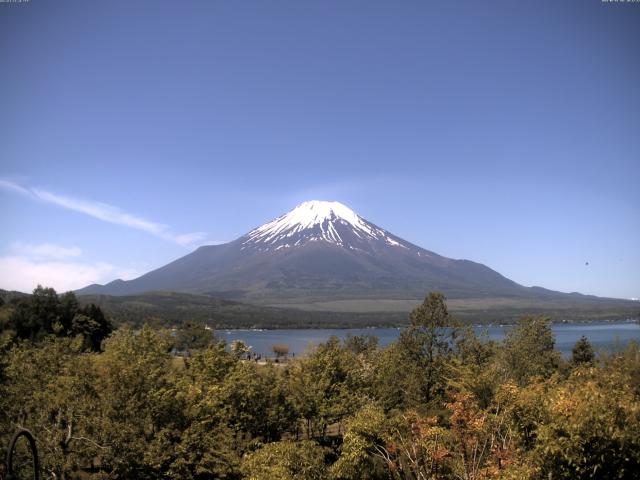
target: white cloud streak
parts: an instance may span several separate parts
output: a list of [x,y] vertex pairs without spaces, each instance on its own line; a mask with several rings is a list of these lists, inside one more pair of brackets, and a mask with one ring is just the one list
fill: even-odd
[[19,242],[15,242],[10,247],[11,251],[20,256],[25,256],[31,258],[40,259],[44,258],[51,259],[60,259],[78,257],[82,254],[82,250],[77,247],[65,247],[46,243],[38,245]]
[[55,288],[59,292],[75,290],[94,283],[105,283],[116,278],[129,279],[138,277],[140,273],[132,269],[123,269],[104,262],[91,263],[76,261],[67,261],[47,260],[41,261],[21,256],[0,257],[0,288],[8,290],[15,290],[30,293],[38,284]]
[[47,243],[41,244],[30,244],[17,242],[11,245],[9,255],[0,257],[0,288],[8,290],[16,290],[29,293],[39,284],[51,287],[60,292],[78,289],[94,283],[106,283],[116,278],[120,278],[126,280],[138,277],[142,273],[132,268],[121,268],[105,262],[90,262],[81,260],[82,252],[78,247],[67,247]]
[[197,232],[182,234],[174,234],[167,225],[150,221],[123,211],[117,207],[108,204],[69,197],[50,192],[39,188],[29,188],[7,180],[0,179],[0,188],[27,196],[33,199],[81,213],[106,222],[144,231],[163,239],[188,248],[201,244],[206,237],[205,232]]

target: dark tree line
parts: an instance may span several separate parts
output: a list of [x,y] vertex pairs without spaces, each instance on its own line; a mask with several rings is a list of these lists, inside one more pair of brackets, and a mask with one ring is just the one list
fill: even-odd
[[54,335],[58,337],[81,337],[84,350],[99,351],[102,341],[110,335],[113,330],[111,322],[104,314],[100,307],[94,304],[80,305],[76,296],[73,292],[68,292],[58,295],[54,289],[38,286],[30,296],[16,297],[1,305],[0,326],[0,331],[12,332],[17,339],[26,340],[37,342],[49,335]]

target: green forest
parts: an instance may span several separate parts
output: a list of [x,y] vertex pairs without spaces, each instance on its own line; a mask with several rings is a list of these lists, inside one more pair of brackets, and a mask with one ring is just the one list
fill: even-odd
[[555,340],[547,317],[526,316],[498,343],[474,334],[472,329],[459,323],[449,312],[443,295],[431,292],[410,315],[410,323],[396,342],[382,349],[374,336],[352,336],[343,341],[333,338],[298,358],[263,363],[247,360],[245,344],[226,345],[201,324],[187,321],[176,331],[156,325],[114,327],[98,305],[80,305],[72,293],[59,295],[54,290],[40,287],[32,295],[1,302],[0,311],[0,443],[3,457],[11,436],[19,427],[31,430],[36,440],[44,479],[194,479],[307,480],[460,479],[633,479],[640,470],[640,347],[634,343],[615,351],[596,354],[585,337],[575,344],[571,358],[564,359],[554,347]]

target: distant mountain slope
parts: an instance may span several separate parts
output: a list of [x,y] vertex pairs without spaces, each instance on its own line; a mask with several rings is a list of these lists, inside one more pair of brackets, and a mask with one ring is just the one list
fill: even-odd
[[[405,301],[400,310],[366,312],[349,310],[335,311],[314,311],[254,305],[212,298],[207,296],[181,293],[152,292],[139,295],[123,296],[88,295],[78,297],[81,303],[97,303],[117,324],[128,323],[138,326],[148,322],[169,326],[178,325],[187,320],[203,322],[215,328],[332,328],[406,325],[409,320],[408,312],[420,302],[414,301]],[[567,299],[543,300],[513,299],[457,299],[448,301],[449,310],[460,320],[467,323],[514,323],[520,316],[546,314],[558,321],[610,320],[636,318],[640,315],[640,305],[626,302],[609,301],[587,297],[578,302]]]
[[550,291],[539,287],[528,288],[516,283],[484,265],[467,260],[456,260],[441,256],[404,240],[364,219],[342,204],[335,202],[310,201],[299,205],[291,211],[231,242],[221,245],[205,246],[169,264],[130,281],[117,280],[106,285],[91,285],[76,292],[82,294],[133,295],[151,291],[168,291],[200,294],[258,304],[300,305],[343,300],[420,300],[427,291],[442,291],[451,299],[485,298],[546,299],[564,298],[578,301],[584,296]]
[[372,312],[374,313],[308,311],[252,305],[239,302],[217,299],[202,295],[167,292],[150,292],[145,294],[128,296],[85,295],[79,296],[80,303],[94,303],[100,306],[113,320],[118,325],[127,323],[139,326],[145,323],[151,323],[169,326],[178,325],[188,320],[202,322],[216,328],[330,328],[405,325],[409,316],[404,312]]

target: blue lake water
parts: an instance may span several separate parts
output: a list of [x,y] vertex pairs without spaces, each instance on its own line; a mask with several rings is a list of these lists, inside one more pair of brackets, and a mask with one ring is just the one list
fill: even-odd
[[[378,337],[380,346],[385,346],[396,340],[401,330],[400,328],[359,328],[354,329],[301,329],[279,330],[221,330],[216,332],[217,337],[230,343],[234,340],[242,340],[252,347],[251,351],[264,357],[273,357],[272,348],[273,344],[285,344],[289,346],[289,351],[297,356],[302,354],[314,345],[324,342],[334,335],[343,340],[348,334],[355,335],[372,335]],[[640,342],[640,327],[639,323],[623,322],[602,322],[595,323],[553,324],[552,329],[556,337],[556,349],[566,356],[571,355],[571,349],[577,340],[583,335],[587,337],[596,350],[609,350],[622,347],[631,340]],[[503,339],[505,331],[514,327],[508,326],[473,327],[478,335],[485,331],[490,339],[497,340]]]

